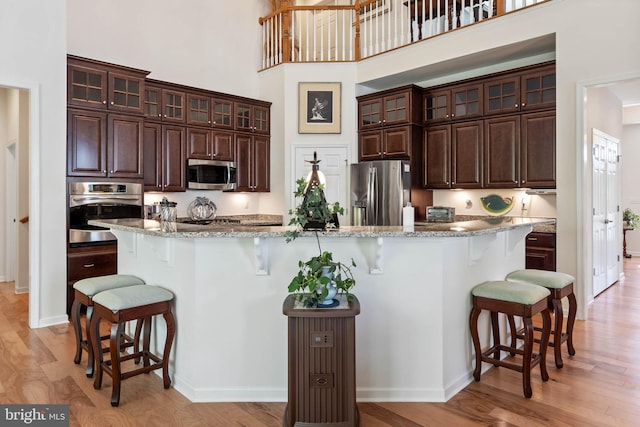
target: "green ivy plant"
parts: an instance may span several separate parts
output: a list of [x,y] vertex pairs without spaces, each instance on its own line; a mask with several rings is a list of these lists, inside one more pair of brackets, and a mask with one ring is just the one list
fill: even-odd
[[292,279],[288,287],[288,291],[294,294],[307,306],[317,306],[317,302],[326,298],[328,294],[326,286],[332,279],[322,275],[324,267],[329,267],[329,271],[333,274],[333,278],[339,293],[345,293],[350,301],[349,291],[354,287],[356,282],[350,269],[356,266],[354,259],[348,264],[333,260],[333,253],[321,249],[318,231],[335,227],[334,218],[339,214],[344,214],[344,209],[337,203],[327,203],[325,198],[322,184],[307,189],[307,183],[304,178],[299,178],[296,182],[295,198],[303,200],[295,208],[288,211],[291,216],[289,224],[296,227],[292,230],[285,231],[286,242],[288,243],[296,239],[299,235],[301,230],[311,230],[315,233],[319,254],[306,261],[298,261],[298,272]]
[[640,224],[640,215],[637,214],[630,209],[628,208],[623,211],[623,221],[626,221],[631,228],[637,228]]

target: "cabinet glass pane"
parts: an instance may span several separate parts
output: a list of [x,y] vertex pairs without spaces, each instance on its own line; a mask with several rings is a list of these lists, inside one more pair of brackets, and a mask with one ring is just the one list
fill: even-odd
[[73,70],[72,75],[72,79],[73,83],[85,85],[87,85],[88,73],[79,71],[80,70]]
[[381,122],[380,105],[379,103],[373,103],[371,104],[363,104],[361,109],[362,113],[361,112],[362,118],[362,125],[372,125]]
[[91,86],[95,87],[99,87],[101,88],[103,86],[102,79],[101,75],[99,74],[92,73],[88,73],[88,85]]
[[407,116],[406,98],[403,95],[402,97],[387,99],[385,101],[385,113],[387,121],[401,121],[406,120]]
[[542,102],[545,103],[551,102],[555,102],[556,98],[556,94],[555,89],[545,90],[542,93]]
[[129,94],[128,99],[127,106],[132,107],[139,107],[140,103],[140,96],[131,94]]
[[74,86],[73,89],[73,95],[72,95],[74,99],[87,99],[87,88],[84,86]]
[[213,120],[214,124],[222,125],[227,126],[231,126],[231,104],[229,103],[218,102],[214,101],[213,114],[214,112]]
[[117,105],[126,105],[126,95],[125,93],[115,92],[114,95],[114,103]]
[[547,75],[543,76],[542,81],[542,87],[545,88],[549,88],[554,87],[555,89],[556,83],[555,73],[551,75]]
[[526,88],[528,91],[533,90],[539,90],[540,88],[541,83],[540,79],[536,77],[537,78],[530,78],[526,80]]
[[114,88],[112,88],[116,91],[122,92],[126,92],[127,89],[126,80],[121,78],[114,78]]
[[237,121],[236,123],[237,127],[244,128],[249,128],[250,126],[250,108],[246,107],[239,106],[237,109],[236,113]]
[[138,81],[132,80],[128,82],[128,92],[131,94],[140,95],[140,85]]

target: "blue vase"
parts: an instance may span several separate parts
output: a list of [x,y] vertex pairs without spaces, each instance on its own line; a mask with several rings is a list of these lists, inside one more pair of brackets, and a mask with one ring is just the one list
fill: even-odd
[[[318,306],[334,306],[334,299],[337,294],[337,288],[335,283],[333,280],[334,275],[332,271],[330,266],[323,266],[321,276],[329,278],[329,282],[325,285],[327,287],[328,293],[327,297],[324,300],[318,301]],[[319,289],[321,294],[322,289],[323,288]]]

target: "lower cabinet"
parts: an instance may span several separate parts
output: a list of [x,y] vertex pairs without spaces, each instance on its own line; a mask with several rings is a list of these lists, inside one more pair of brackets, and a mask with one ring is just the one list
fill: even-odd
[[103,245],[69,248],[67,255],[67,314],[70,314],[74,296],[73,284],[77,281],[86,278],[113,274],[117,274],[117,244],[111,244],[109,245]]
[[526,238],[526,269],[538,269],[543,270],[556,271],[556,233],[538,232],[531,232]]
[[240,133],[236,135],[236,187],[235,191],[254,192],[266,192],[270,191],[270,141],[268,136],[265,136]]
[[157,123],[145,123],[143,140],[144,150],[144,191],[186,192],[186,151],[185,126],[165,125]]

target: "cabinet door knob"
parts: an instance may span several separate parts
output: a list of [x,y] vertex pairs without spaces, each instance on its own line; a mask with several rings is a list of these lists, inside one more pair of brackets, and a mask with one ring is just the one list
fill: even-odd
[[522,102],[521,107],[525,107],[525,105],[527,104],[523,103]]
[[162,117],[162,116],[159,112],[158,117]]
[[108,101],[104,100],[101,102],[105,105],[108,103],[106,102]]
[[518,108],[519,105],[517,104],[515,104],[515,108]]
[[109,173],[112,174],[115,172],[112,170],[110,170]]
[[111,100],[110,105],[115,105],[114,101],[112,101]]
[[102,171],[104,175],[105,174],[108,172],[105,170]]

